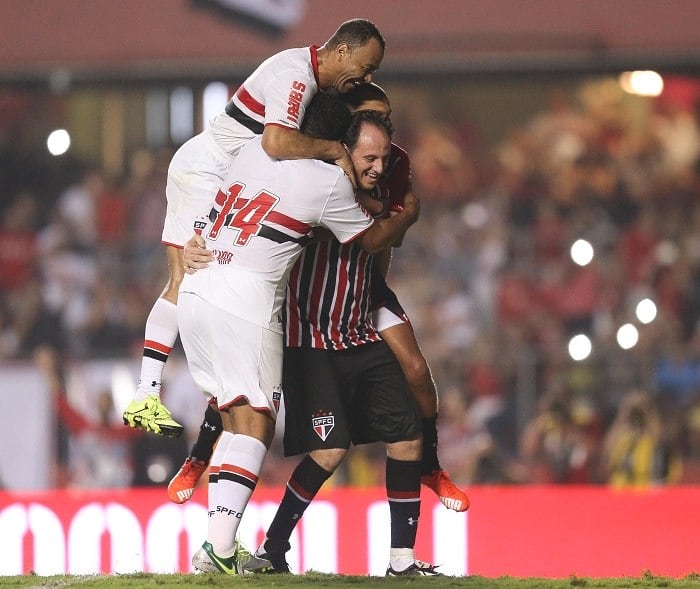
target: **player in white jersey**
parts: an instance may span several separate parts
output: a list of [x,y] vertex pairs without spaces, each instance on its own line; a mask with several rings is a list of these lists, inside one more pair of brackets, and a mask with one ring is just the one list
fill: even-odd
[[[185,277],[180,290],[178,316],[181,338],[193,378],[205,394],[216,397],[224,429],[210,462],[208,536],[202,548],[220,572],[235,574],[239,568],[234,539],[242,514],[255,487],[267,449],[272,440],[278,407],[281,402],[283,340],[281,314],[289,272],[316,225],[327,228],[343,243],[353,241],[372,254],[384,249],[418,219],[418,201],[409,199],[403,211],[388,219],[375,220],[357,204],[352,184],[337,166],[314,160],[280,160],[267,156],[258,138],[241,147],[207,220],[199,225],[208,248],[214,252],[214,263],[208,268]],[[319,92],[309,109],[305,132],[317,135],[349,118],[349,111],[341,100]],[[317,107],[325,115],[319,130],[314,126]]]
[[316,158],[337,163],[354,182],[352,163],[346,151],[339,141],[315,138],[299,132],[307,105],[319,89],[332,89],[343,94],[359,84],[370,82],[384,55],[385,41],[375,26],[366,19],[353,19],[342,24],[321,47],[313,46],[285,50],[265,60],[243,83],[234,94],[223,112],[213,118],[208,128],[182,145],[175,154],[169,166],[166,193],[168,202],[162,240],[166,247],[168,266],[168,282],[151,310],[145,327],[144,350],[139,381],[134,398],[124,412],[124,424],[175,437],[183,431],[159,399],[163,369],[178,334],[176,306],[183,275],[182,248],[191,234],[193,219],[208,208],[242,145],[259,134],[262,138],[261,146],[269,156],[282,159]]

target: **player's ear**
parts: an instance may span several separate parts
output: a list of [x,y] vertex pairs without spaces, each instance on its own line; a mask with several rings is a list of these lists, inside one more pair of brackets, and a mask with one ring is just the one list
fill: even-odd
[[335,54],[338,61],[342,61],[347,58],[350,53],[350,47],[345,43],[339,43],[335,49]]

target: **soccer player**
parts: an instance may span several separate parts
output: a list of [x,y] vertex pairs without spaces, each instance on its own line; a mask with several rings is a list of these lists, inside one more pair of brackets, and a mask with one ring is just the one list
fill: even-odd
[[[387,286],[384,279],[388,271],[391,250],[387,249],[380,254],[375,254],[375,274],[372,279],[372,322],[382,339],[387,343],[398,360],[410,388],[418,404],[422,420],[423,442],[421,465],[422,483],[433,490],[447,508],[457,511],[466,511],[470,504],[468,496],[451,481],[448,474],[441,468],[437,452],[437,419],[438,397],[430,369],[421,351],[409,320],[394,294]],[[188,457],[177,474],[168,485],[168,498],[175,503],[182,503],[190,499],[199,479],[206,470],[213,447],[221,430],[221,421],[214,407],[208,406],[197,438]],[[411,190],[409,157],[404,150],[392,143],[390,157],[386,172],[382,177],[376,190],[365,193],[373,194],[362,203],[375,214],[386,215],[391,210],[400,210],[405,194]],[[387,95],[379,85],[372,83],[357,87],[342,97],[353,111],[372,110],[390,117],[391,109]]]
[[[210,462],[208,534],[202,548],[210,566],[225,574],[241,573],[235,542],[237,527],[255,486],[274,432],[274,424],[282,396],[282,310],[289,273],[316,225],[327,228],[341,243],[352,243],[365,252],[377,252],[387,247],[418,218],[418,200],[408,200],[404,211],[388,219],[375,220],[356,203],[352,183],[337,166],[312,159],[282,160],[270,157],[263,149],[261,138],[249,141],[237,155],[208,217],[197,224],[215,260],[208,268],[183,278],[177,309],[180,334],[190,370],[197,385],[207,396],[215,397],[224,428]],[[341,100],[319,92],[310,104],[303,130],[313,137],[340,139],[350,114]]]
[[159,399],[163,369],[178,334],[176,305],[183,276],[182,247],[191,234],[193,219],[208,208],[242,145],[254,137],[260,136],[262,149],[271,157],[282,159],[316,158],[337,163],[354,182],[353,168],[347,152],[339,141],[311,137],[300,132],[306,108],[319,89],[332,89],[344,93],[361,84],[370,82],[384,55],[385,41],[375,25],[366,19],[353,19],[343,23],[323,45],[284,50],[267,59],[247,78],[230,99],[224,111],[212,119],[208,128],[182,145],[175,154],[169,166],[166,193],[168,202],[162,240],[166,247],[168,267],[168,282],[153,307],[146,322],[143,357],[138,386],[133,399],[123,413],[124,424],[162,435],[179,436],[183,429]]
[[[438,575],[434,566],[415,559],[414,548],[420,509],[421,449],[420,421],[415,403],[397,361],[370,321],[370,297],[375,255],[363,251],[352,244],[346,245],[330,239],[310,243],[291,272],[287,293],[286,314],[286,346],[284,354],[285,429],[284,444],[285,455],[305,454],[288,483],[286,492],[262,545],[246,570],[289,572],[285,557],[293,529],[314,496],[342,461],[351,443],[357,444],[383,441],[387,447],[386,484],[391,516],[391,543],[388,575]],[[389,160],[391,127],[386,117],[375,111],[357,112],[347,140],[361,192],[374,200],[385,164]]]

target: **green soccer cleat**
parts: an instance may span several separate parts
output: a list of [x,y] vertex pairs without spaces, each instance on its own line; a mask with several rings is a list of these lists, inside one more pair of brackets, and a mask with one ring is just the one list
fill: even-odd
[[221,573],[231,575],[239,575],[243,573],[238,561],[238,548],[231,557],[220,557],[215,554],[211,543],[205,541],[202,546],[193,557],[192,562],[193,568],[197,571],[203,573]]
[[237,541],[236,553],[236,557],[238,561],[240,570],[242,574],[266,573],[277,572],[271,561],[254,554],[244,546],[242,542]]
[[123,414],[123,422],[130,427],[137,428],[153,433],[170,437],[177,437],[183,433],[183,426],[173,420],[171,413],[162,403],[158,396],[152,396],[139,401],[135,400],[130,402]]

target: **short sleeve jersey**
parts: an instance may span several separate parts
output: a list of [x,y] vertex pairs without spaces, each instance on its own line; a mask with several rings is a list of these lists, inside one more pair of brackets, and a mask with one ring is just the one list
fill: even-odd
[[[369,315],[372,310],[374,285],[378,280],[382,288],[388,288],[374,266],[374,256],[363,251],[355,244],[344,244],[333,241],[321,241],[310,244],[293,267],[289,280],[285,312],[286,328],[286,346],[291,347],[308,347],[333,350],[341,350],[381,340],[380,336],[370,320]],[[393,143],[386,174],[380,183],[376,195],[384,204],[382,216],[388,215],[389,210],[401,210],[405,195],[410,186],[410,163],[407,152]]]
[[319,89],[318,80],[317,46],[287,49],[274,55],[263,61],[235,92],[226,107],[226,112],[212,119],[212,129],[218,142],[226,148],[226,135],[231,136],[234,140],[261,134],[265,124],[278,125],[298,130],[303,120],[306,107]]
[[314,226],[322,226],[330,230],[341,243],[347,243],[368,229],[374,221],[356,202],[352,185],[339,167],[313,159],[279,160],[266,156],[259,137],[246,144],[235,159],[222,190],[218,193],[210,217],[200,223],[200,230],[216,260],[206,268],[184,278],[180,291],[194,293],[215,305],[260,326],[282,332],[281,314],[289,272],[311,235]]

